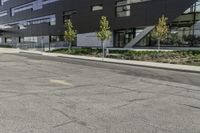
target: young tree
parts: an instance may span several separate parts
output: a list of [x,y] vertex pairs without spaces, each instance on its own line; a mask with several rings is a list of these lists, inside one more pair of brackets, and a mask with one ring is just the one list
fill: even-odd
[[158,50],[160,50],[160,42],[165,40],[167,38],[169,31],[169,27],[167,26],[167,22],[168,18],[163,15],[161,16],[163,17],[159,18],[159,21],[157,25],[156,24],[154,31],[153,29],[153,33],[152,36],[156,39],[157,39]]
[[111,35],[111,33],[109,25],[109,20],[108,22],[107,17],[103,16],[102,16],[100,20],[99,26],[100,24],[100,30],[97,34],[97,37],[100,41],[101,39],[101,45],[102,47],[103,59],[105,55],[104,48],[105,50],[104,45],[104,41],[110,39]]
[[71,46],[73,41],[75,41],[77,33],[76,34],[76,30],[74,30],[74,27],[70,19],[66,19],[68,20],[65,20],[65,24],[64,25],[65,29],[64,36],[65,39],[68,43],[68,51],[71,52]]

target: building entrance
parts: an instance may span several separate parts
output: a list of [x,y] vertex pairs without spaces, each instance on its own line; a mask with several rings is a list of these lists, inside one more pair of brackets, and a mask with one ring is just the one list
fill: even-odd
[[133,28],[129,29],[117,30],[115,32],[115,47],[117,47],[122,48],[132,40],[135,36],[135,29]]

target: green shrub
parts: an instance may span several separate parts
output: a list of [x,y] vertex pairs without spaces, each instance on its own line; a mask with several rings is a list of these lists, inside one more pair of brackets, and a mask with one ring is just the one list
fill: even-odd
[[12,48],[12,46],[10,45],[0,45],[0,48]]
[[101,51],[100,49],[84,48],[72,48],[71,51],[67,51],[69,50],[66,48],[61,48],[63,49],[58,49],[51,51],[54,53],[61,53],[65,54],[78,55],[90,55],[99,56],[97,55],[102,52]]
[[[177,64],[183,64],[200,65],[200,50],[196,50],[178,51],[131,51],[125,50],[126,51],[115,50],[110,50],[109,52],[110,54],[106,57],[111,58],[122,59],[131,60],[149,61],[166,63]],[[69,54],[68,49],[63,49],[53,50],[52,52],[62,53],[66,54],[79,55],[85,55],[98,56],[98,58],[101,54],[101,49],[83,48],[73,48]]]

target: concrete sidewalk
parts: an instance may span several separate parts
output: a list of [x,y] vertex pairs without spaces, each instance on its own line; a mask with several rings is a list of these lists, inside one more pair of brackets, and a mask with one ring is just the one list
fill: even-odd
[[0,48],[0,54],[3,53],[19,53],[20,49],[8,48]]
[[45,56],[60,57],[66,58],[70,58],[82,60],[96,61],[100,62],[111,63],[120,64],[136,66],[147,67],[153,68],[166,69],[171,70],[182,71],[187,72],[200,73],[200,67],[198,66],[183,65],[171,64],[164,63],[146,62],[142,61],[124,60],[114,59],[108,58],[104,58],[104,60],[101,59],[103,58],[96,57],[84,56],[70,55],[55,53],[49,53],[37,51],[30,51],[26,50],[14,49],[0,48],[0,53],[24,53],[33,54],[37,54]]

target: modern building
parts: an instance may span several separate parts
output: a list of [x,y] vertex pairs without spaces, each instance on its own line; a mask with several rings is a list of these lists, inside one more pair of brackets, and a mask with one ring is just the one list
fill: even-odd
[[171,29],[171,36],[162,44],[166,45],[191,46],[191,45],[198,46],[200,39],[200,1],[194,0],[1,0],[0,11],[0,27],[1,31],[0,44],[10,44],[18,46],[37,44],[39,45],[44,44],[58,45],[64,43],[64,39],[63,35],[64,31],[64,21],[67,19],[71,19],[78,32],[76,46],[83,47],[99,47],[100,43],[96,37],[96,33],[99,28],[99,20],[101,16],[107,16],[109,21],[112,32],[112,38],[106,42],[107,47],[125,47],[129,48],[139,46],[155,46],[155,42],[150,35],[159,17],[164,15],[168,18],[168,22]]

